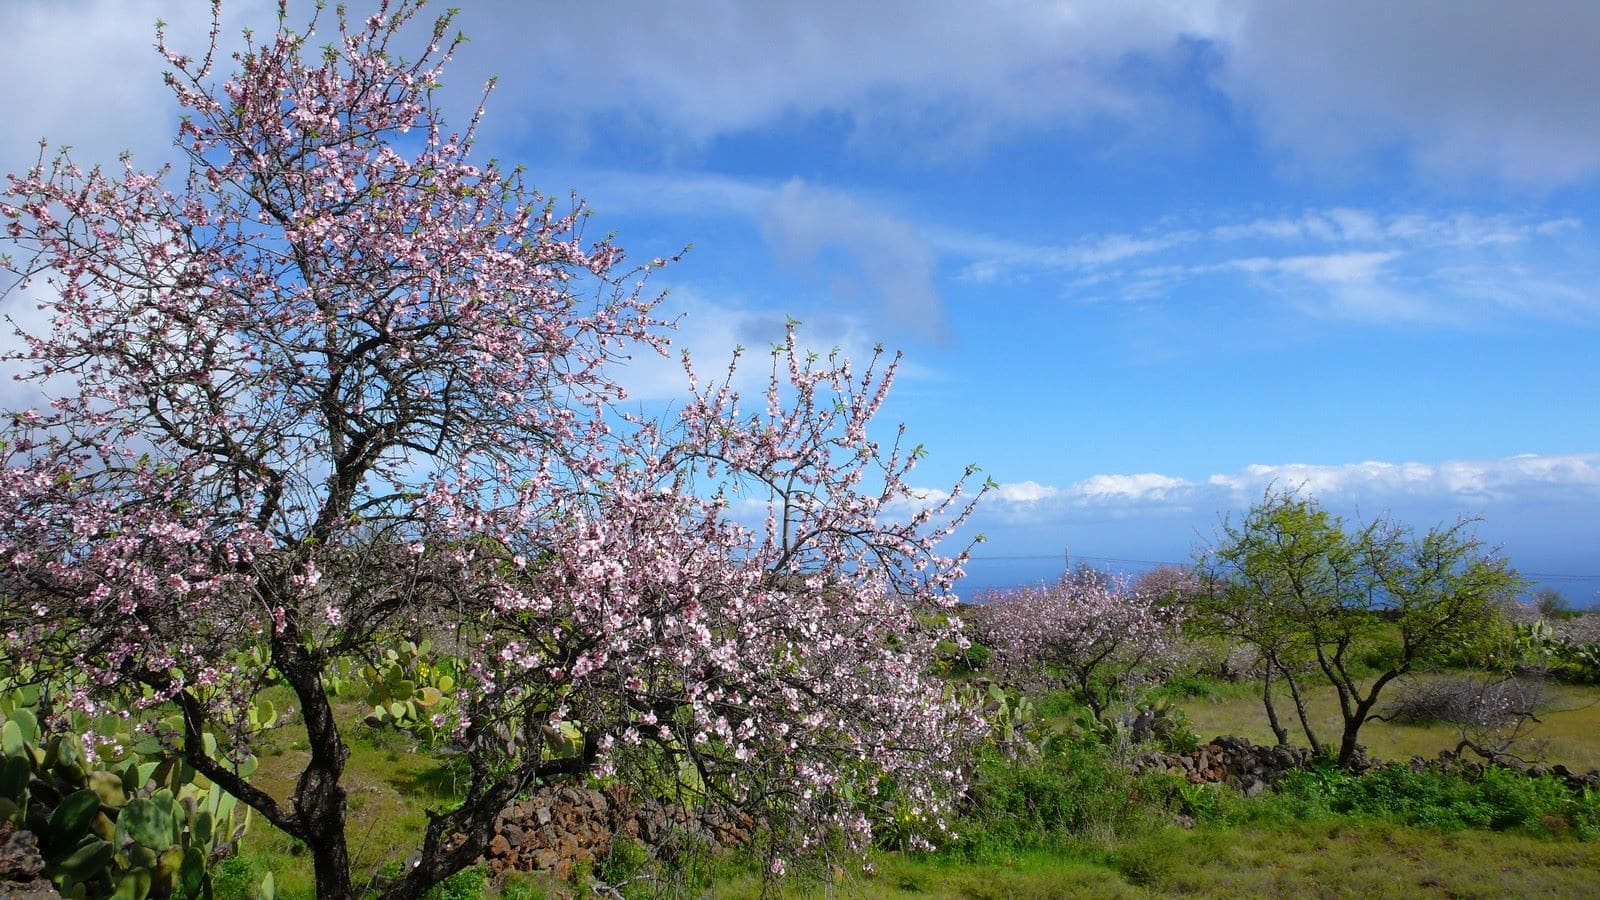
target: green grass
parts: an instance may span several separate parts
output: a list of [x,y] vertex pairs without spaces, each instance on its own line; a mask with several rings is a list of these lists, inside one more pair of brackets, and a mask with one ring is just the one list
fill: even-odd
[[1348,820],[1336,816],[1307,822],[1225,828],[1202,828],[1189,832],[1168,829],[1130,842],[1110,855],[1110,865],[1154,894],[1220,897],[1304,895],[1318,897],[1424,897],[1582,896],[1595,890],[1594,873],[1600,865],[1600,846],[1481,831],[1446,832],[1379,821]]
[[[1057,757],[1026,765],[995,758],[979,760],[979,788],[956,827],[961,837],[934,856],[876,853],[870,871],[846,859],[827,863],[805,878],[765,884],[760,862],[733,858],[634,884],[627,896],[802,897],[1217,897],[1303,894],[1309,897],[1594,896],[1594,873],[1600,870],[1600,842],[1586,842],[1582,815],[1549,815],[1550,787],[1527,779],[1477,788],[1455,779],[1397,775],[1356,783],[1312,777],[1285,793],[1249,799],[1227,789],[1189,787],[1167,776],[1133,777],[1085,746],[1068,746]],[[363,710],[353,705],[338,710],[352,753],[346,780],[351,799],[349,835],[359,885],[379,868],[396,866],[414,849],[427,805],[448,803],[453,789],[441,760],[418,751],[406,736],[360,725]],[[217,897],[243,897],[271,870],[282,898],[310,898],[312,887],[308,855],[257,817],[238,857],[217,869]],[[1264,742],[1270,739],[1254,684],[1181,677],[1160,692],[1181,704],[1202,737],[1231,732]],[[1576,767],[1600,766],[1600,688],[1551,687],[1552,702],[1572,710],[1547,714],[1538,734],[1549,741],[1551,759]],[[587,888],[532,874],[496,884],[473,870],[435,893],[437,900],[576,896]],[[1362,734],[1374,753],[1384,758],[1433,755],[1456,740],[1450,728],[1369,724]],[[303,731],[291,724],[272,736],[276,752],[263,754],[257,779],[273,795],[286,798],[305,758]],[[1332,740],[1337,719],[1331,688],[1312,691],[1313,706]],[[1064,697],[1047,695],[1037,705],[1051,720],[1071,712]],[[1171,824],[1179,812],[1198,818],[1198,827],[1186,831]]]
[[[1360,818],[1321,817],[1306,821],[1184,829],[1164,827],[1105,846],[1089,842],[1048,852],[1021,852],[1007,859],[978,863],[946,855],[924,856],[886,855],[875,858],[871,875],[854,866],[825,883],[790,881],[766,888],[766,896],[787,897],[933,898],[1212,897],[1416,898],[1567,897],[1596,896],[1595,872],[1600,871],[1600,845],[1477,831],[1446,832]],[[762,880],[753,873],[719,882],[710,896],[735,900],[764,896]]]
[[[438,757],[418,750],[411,738],[397,731],[372,729],[360,722],[366,708],[354,703],[340,703],[335,711],[351,751],[344,781],[349,797],[347,833],[357,889],[382,868],[400,865],[415,849],[426,823],[425,809],[448,804],[452,793],[449,771]],[[268,870],[274,874],[278,897],[293,900],[315,896],[310,857],[298,843],[255,816],[243,843],[226,890],[218,888],[218,898],[245,896]],[[308,757],[303,726],[295,722],[275,730],[252,781],[282,802],[287,800]],[[246,885],[245,891],[234,893],[234,884]]]
[[[1600,767],[1600,686],[1549,684],[1545,691],[1547,709],[1529,731],[1525,754],[1582,771]],[[1211,682],[1209,691],[1196,687],[1187,698],[1175,697],[1202,740],[1221,734],[1239,735],[1260,743],[1275,742],[1259,696],[1259,685],[1253,682]],[[1395,724],[1375,720],[1362,727],[1361,740],[1376,758],[1405,761],[1415,754],[1433,759],[1441,750],[1454,748],[1460,737],[1454,726]],[[1309,715],[1320,740],[1337,746],[1341,721],[1336,694],[1331,686],[1319,685],[1306,690]],[[1291,742],[1303,746],[1306,742],[1286,689],[1277,702],[1280,721],[1289,729]],[[1389,685],[1383,696],[1395,697],[1399,686]]]
[[887,855],[875,858],[870,874],[857,864],[840,871],[826,883],[787,881],[777,885],[764,885],[760,876],[749,874],[719,882],[711,892],[711,897],[738,900],[768,896],[791,898],[822,896],[886,898],[971,898],[977,900],[1096,897],[1142,897],[1148,894],[1128,884],[1118,873],[1090,857],[1038,852],[999,862],[978,864],[952,858]]

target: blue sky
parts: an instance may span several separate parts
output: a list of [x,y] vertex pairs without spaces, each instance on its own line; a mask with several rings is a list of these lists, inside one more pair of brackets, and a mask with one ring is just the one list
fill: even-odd
[[[1352,519],[1389,511],[1420,526],[1468,514],[1523,569],[1541,577],[1581,604],[1600,592],[1600,111],[1591,94],[1600,77],[1600,4],[1575,3],[1099,2],[513,3],[466,0],[458,23],[470,38],[449,76],[443,100],[460,122],[487,76],[500,76],[485,122],[484,152],[527,164],[535,183],[557,196],[576,189],[637,259],[694,248],[656,280],[684,318],[677,340],[713,369],[737,343],[761,348],[796,317],[808,342],[862,354],[878,341],[907,354],[887,415],[931,449],[919,482],[945,487],[972,461],[1001,484],[977,517],[990,539],[971,568],[974,587],[1050,576],[1065,549],[1087,560],[1186,560],[1226,510],[1243,510],[1270,483],[1301,486]],[[11,52],[0,57],[3,169],[26,166],[41,135],[103,161],[125,147],[150,164],[165,159],[174,114],[149,45],[153,20],[167,18],[180,45],[200,48],[209,24],[189,1],[10,2]],[[674,365],[643,361],[625,377],[641,398],[666,403],[681,389]],[[271,3],[229,0],[223,30],[269,26]]]

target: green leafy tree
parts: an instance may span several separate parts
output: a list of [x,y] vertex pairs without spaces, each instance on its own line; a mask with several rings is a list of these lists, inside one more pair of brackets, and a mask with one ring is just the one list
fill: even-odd
[[1343,722],[1336,757],[1343,766],[1355,761],[1361,727],[1373,718],[1382,690],[1396,679],[1434,661],[1498,620],[1501,599],[1524,584],[1501,555],[1485,548],[1471,530],[1472,520],[1436,526],[1423,533],[1384,517],[1354,530],[1310,498],[1271,488],[1237,525],[1224,520],[1218,545],[1209,556],[1208,570],[1217,587],[1203,603],[1205,618],[1216,631],[1244,640],[1262,652],[1264,663],[1264,700],[1280,742],[1287,737],[1272,708],[1270,679],[1276,674],[1289,683],[1308,742],[1321,753],[1325,751],[1304,711],[1299,662],[1305,661],[1336,690]]
[[1288,686],[1300,724],[1313,750],[1323,750],[1306,712],[1302,675],[1312,656],[1304,612],[1334,595],[1342,573],[1350,567],[1350,550],[1339,520],[1309,501],[1286,494],[1269,493],[1236,524],[1224,520],[1218,545],[1204,557],[1206,591],[1194,603],[1202,629],[1252,647],[1261,658],[1262,700],[1268,721],[1280,745],[1289,743],[1289,732],[1278,712],[1274,698],[1279,680]]

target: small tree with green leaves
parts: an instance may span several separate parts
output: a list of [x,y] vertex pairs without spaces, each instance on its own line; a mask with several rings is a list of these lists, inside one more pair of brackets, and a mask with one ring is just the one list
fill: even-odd
[[1337,573],[1348,566],[1348,548],[1338,520],[1308,501],[1270,492],[1236,524],[1224,520],[1218,545],[1204,556],[1206,590],[1193,602],[1199,628],[1252,647],[1261,657],[1262,702],[1271,728],[1280,746],[1289,743],[1289,729],[1283,724],[1274,700],[1275,686],[1280,680],[1288,686],[1302,728],[1311,747],[1320,753],[1322,748],[1307,715],[1301,677],[1312,655],[1304,620],[1304,609],[1333,594]]
[[1218,545],[1208,557],[1210,574],[1219,587],[1203,602],[1206,621],[1220,633],[1232,635],[1260,649],[1266,662],[1264,698],[1280,742],[1287,738],[1271,707],[1271,679],[1276,672],[1290,684],[1307,738],[1320,753],[1324,749],[1305,713],[1296,660],[1310,659],[1338,696],[1343,724],[1336,757],[1342,766],[1354,762],[1360,728],[1373,717],[1381,693],[1389,683],[1435,660],[1487,626],[1500,615],[1500,600],[1523,584],[1504,558],[1485,548],[1471,530],[1472,520],[1436,526],[1421,535],[1407,525],[1383,518],[1353,530],[1311,498],[1271,488],[1237,525],[1224,520]]

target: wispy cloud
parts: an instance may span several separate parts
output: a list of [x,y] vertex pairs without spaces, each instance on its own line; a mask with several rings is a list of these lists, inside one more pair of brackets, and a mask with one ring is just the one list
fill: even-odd
[[548,182],[582,184],[589,201],[601,215],[664,219],[677,223],[699,219],[730,221],[758,235],[775,262],[788,274],[799,278],[820,300],[804,310],[790,310],[808,321],[838,318],[838,314],[816,313],[816,309],[847,307],[859,326],[884,336],[938,339],[947,336],[944,300],[936,278],[940,256],[937,241],[916,221],[889,209],[880,199],[846,188],[795,178],[782,180],[739,177],[707,172],[635,172],[590,169],[565,171],[545,176]]
[[[678,400],[687,396],[688,380],[682,364],[682,353],[688,353],[701,384],[727,377],[727,367],[736,351],[743,351],[734,378],[735,387],[750,397],[764,389],[771,373],[770,351],[783,341],[790,319],[785,314],[743,303],[738,297],[711,297],[689,286],[673,286],[665,306],[657,312],[677,320],[669,353],[664,356],[639,347],[629,359],[617,365],[612,373],[631,401],[649,403]],[[814,352],[824,358],[835,350],[861,366],[873,356],[878,344],[870,324],[855,315],[810,314],[797,328],[796,337],[801,353]],[[934,373],[925,366],[903,359],[896,375],[902,379],[928,378]]]
[[779,189],[765,209],[761,231],[780,258],[792,265],[810,267],[829,251],[841,253],[849,265],[845,273],[834,271],[833,291],[845,295],[863,293],[874,298],[889,322],[925,337],[939,337],[944,319],[941,298],[933,283],[934,256],[910,222],[864,204],[849,193],[791,179]]
[[1468,211],[1449,213],[1413,211],[1395,213],[1336,206],[1328,209],[1228,223],[1159,228],[1136,234],[1117,233],[1085,236],[1061,245],[1031,244],[995,239],[983,240],[953,232],[936,232],[939,246],[952,253],[965,253],[977,258],[976,264],[1074,271],[1093,270],[1187,246],[1198,246],[1199,252],[1227,254],[1240,245],[1280,248],[1287,253],[1308,245],[1368,247],[1390,245],[1412,249],[1453,247],[1472,248],[1528,243],[1582,232],[1583,222],[1575,216],[1547,217],[1481,214]]
[[970,281],[991,282],[1049,276],[1062,278],[1069,298],[1158,302],[1200,282],[1226,281],[1230,297],[1292,307],[1309,314],[1374,322],[1414,322],[1471,326],[1511,315],[1582,321],[1600,320],[1600,292],[1593,289],[1597,268],[1573,247],[1588,248],[1592,243],[1578,217],[1414,211],[1395,212],[1339,207],[1233,222],[1168,226],[1141,233],[1090,235],[1058,245],[1026,244],[1001,240],[966,240],[952,233],[937,233],[938,246],[948,253],[968,256],[961,274]]

